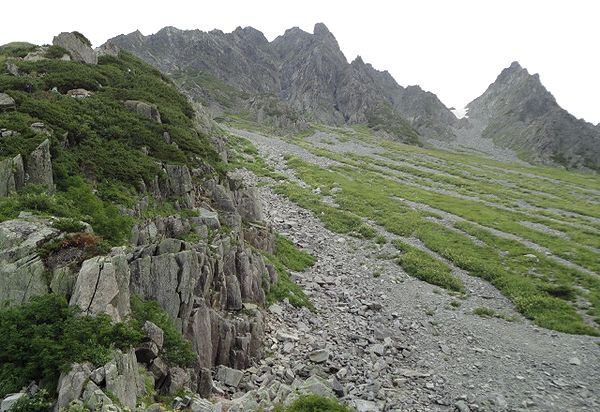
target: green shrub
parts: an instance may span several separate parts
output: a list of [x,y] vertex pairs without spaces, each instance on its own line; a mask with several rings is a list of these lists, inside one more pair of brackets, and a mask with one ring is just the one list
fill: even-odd
[[281,412],[350,412],[350,409],[335,399],[314,395],[307,395],[301,397],[294,401],[291,405],[284,409],[280,409]]
[[22,397],[10,408],[10,412],[52,412],[53,410],[54,402],[51,398],[47,390],[43,389],[39,389],[34,395],[26,395]]
[[162,350],[162,355],[170,364],[185,367],[193,366],[197,357],[192,348],[191,342],[182,336],[182,335],[177,329],[173,321],[157,302],[149,300],[144,300],[137,296],[133,296],[131,300],[132,316],[138,328],[141,328],[146,321],[151,321],[162,329],[164,333],[164,344]]
[[69,55],[70,57],[70,53],[67,50],[60,46],[55,45],[50,45],[45,53],[44,57],[51,59],[59,59],[63,57],[65,55]]
[[276,237],[276,242],[274,254],[284,266],[293,271],[303,271],[315,264],[316,259],[315,257],[305,252],[300,250],[289,240],[283,236],[278,234]]
[[55,221],[52,225],[53,227],[61,231],[68,233],[72,233],[81,232],[85,230],[86,226],[81,222],[71,218],[62,218]]
[[29,302],[19,306],[0,310],[0,329],[3,335],[0,341],[0,397],[18,391],[32,381],[40,382],[41,386],[51,391],[55,390],[60,373],[69,369],[71,363],[89,362],[100,367],[110,360],[113,349],[126,350],[140,342],[143,335],[132,323],[113,323],[108,315],[91,316],[80,316],[77,309],[68,305],[64,297],[53,294],[43,296],[34,298]]

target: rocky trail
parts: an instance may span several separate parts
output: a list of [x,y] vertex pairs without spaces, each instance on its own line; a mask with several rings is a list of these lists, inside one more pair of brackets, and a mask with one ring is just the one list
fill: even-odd
[[[396,249],[372,241],[340,236],[327,230],[313,214],[273,192],[268,185],[262,185],[260,192],[266,219],[274,224],[275,228],[318,259],[316,264],[305,272],[294,274],[294,279],[302,285],[317,309],[316,313],[293,307],[285,302],[272,306],[267,317],[268,336],[266,345],[271,354],[258,365],[263,376],[252,375],[257,385],[267,371],[282,381],[319,374],[333,382],[333,389],[359,411],[499,410],[556,411],[591,411],[600,409],[600,348],[597,338],[564,334],[539,328],[517,314],[509,301],[486,282],[454,267],[453,273],[462,279],[468,292],[464,299],[458,299],[437,287],[406,275],[393,258]],[[242,136],[251,139],[263,157],[277,170],[293,178],[293,172],[286,169],[283,157],[293,145],[280,140],[246,132]],[[474,309],[481,306],[490,307],[513,321],[497,318],[484,318],[473,314]],[[248,172],[245,177],[253,184],[260,180]],[[304,157],[307,152],[296,147],[294,154]]]

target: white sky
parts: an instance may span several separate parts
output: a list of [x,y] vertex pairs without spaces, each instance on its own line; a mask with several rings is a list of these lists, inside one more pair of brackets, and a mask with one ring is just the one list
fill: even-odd
[[113,36],[138,30],[147,35],[167,26],[189,29],[209,30],[216,28],[229,32],[239,26],[252,26],[262,31],[270,41],[290,27],[298,26],[311,33],[315,22],[324,22],[336,37],[349,61],[358,55],[378,69],[387,69],[401,85],[419,84],[422,88],[434,92],[447,106],[460,108],[482,93],[504,67],[517,60],[532,73],[540,73],[542,82],[554,95],[560,105],[574,115],[595,123],[600,123],[600,2],[593,0],[421,0],[417,1],[383,0],[354,1],[306,0],[291,2],[272,0],[158,0],[105,0],[101,1],[47,0],[12,1],[4,0],[1,7],[2,25],[0,45],[11,41],[28,41],[39,44],[51,42],[53,35],[61,31],[80,30],[97,46]]

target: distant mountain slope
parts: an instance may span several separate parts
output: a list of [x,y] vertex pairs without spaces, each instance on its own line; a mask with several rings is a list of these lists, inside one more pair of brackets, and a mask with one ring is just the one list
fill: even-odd
[[471,133],[480,133],[483,138],[493,139],[496,144],[513,149],[532,162],[557,163],[570,167],[587,167],[596,170],[600,169],[600,128],[575,117],[559,106],[553,96],[541,83],[538,74],[530,74],[515,61],[511,66],[503,70],[497,78],[482,95],[468,104],[468,128],[472,128]]
[[[256,96],[270,95],[282,100],[289,108],[274,111],[277,116],[282,110],[295,112],[295,116],[334,125],[368,123],[373,117],[394,119],[392,123],[407,125],[406,135],[397,136],[405,140],[413,139],[417,132],[423,136],[437,138],[451,138],[457,119],[434,94],[424,91],[417,86],[405,88],[397,84],[389,73],[378,71],[358,58],[349,64],[335,38],[323,23],[315,24],[313,35],[294,27],[269,43],[261,32],[249,27],[226,33],[216,30],[205,32],[197,30],[185,31],[167,27],[152,35],[144,36],[138,31],[113,38],[107,42],[128,50],[164,72],[194,77],[201,73],[209,74],[237,89],[247,99],[252,97],[256,107]],[[384,130],[395,135],[399,129],[391,125],[385,125]],[[263,109],[270,104],[262,103],[257,106]],[[194,94],[192,86],[187,90]]]

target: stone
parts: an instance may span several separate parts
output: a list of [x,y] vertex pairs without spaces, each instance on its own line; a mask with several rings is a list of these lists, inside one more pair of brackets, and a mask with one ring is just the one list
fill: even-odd
[[88,380],[92,371],[91,365],[86,363],[87,364],[77,364],[73,365],[68,373],[61,374],[57,389],[58,397],[55,409],[60,410],[67,407],[71,401],[79,399]]
[[51,192],[54,191],[53,175],[53,171],[50,150],[50,141],[46,139],[29,155],[26,164],[26,173],[25,182],[29,184],[36,184],[42,186]]
[[68,91],[67,90],[67,95],[74,98],[79,99],[83,99],[89,97],[93,95],[93,93],[85,89],[81,88],[76,88],[78,89],[72,89]]
[[233,387],[237,387],[239,384],[243,376],[243,372],[239,370],[234,369],[221,365],[217,370],[215,379],[223,383],[228,386]]
[[212,403],[205,399],[194,397],[191,402],[189,406],[192,412],[214,412],[214,407]]
[[312,352],[309,354],[309,358],[312,362],[317,363],[321,363],[326,362],[329,358],[330,354],[328,350],[324,349],[320,349],[322,350],[316,350]]
[[53,38],[53,45],[62,47],[68,51],[74,61],[82,62],[88,64],[98,64],[98,57],[96,52],[91,47],[86,40],[75,32],[69,33],[67,32],[63,32]]
[[154,377],[157,382],[159,382],[167,376],[169,368],[165,361],[160,358],[155,358],[150,366],[149,370]]
[[174,394],[184,389],[190,389],[191,379],[190,373],[184,369],[179,367],[171,367],[168,374],[167,379],[167,393]]
[[95,383],[95,384],[100,385],[104,382],[106,376],[105,369],[104,367],[100,367],[96,369],[90,374],[90,380]]
[[138,372],[138,366],[134,350],[133,349],[126,353],[122,353],[120,350],[115,351],[114,359],[104,366],[106,375],[106,390],[111,392],[123,406],[130,408],[134,411],[137,403],[137,395],[143,393],[144,388],[143,381]]
[[150,341],[155,343],[160,350],[163,347],[164,341],[164,333],[162,329],[152,322],[146,321],[144,324],[142,329],[146,336]]
[[14,173],[13,160],[9,158],[0,161],[0,197],[4,197],[8,196],[16,191],[16,186],[14,177]]
[[56,237],[61,233],[52,227],[49,221],[38,219],[16,219],[0,223],[0,280],[0,304],[14,305],[27,302],[33,297],[48,294],[48,287],[46,277],[46,268],[41,258],[38,254],[38,244]]
[[320,377],[313,375],[300,384],[297,388],[298,393],[302,394],[311,395],[316,395],[324,397],[331,398],[336,397],[332,389],[332,385],[326,380]]
[[87,405],[91,411],[104,411],[108,406],[112,406],[114,402],[93,382],[91,381],[87,383],[81,399],[85,405]]
[[46,126],[43,122],[35,122],[30,125],[30,129],[33,133],[38,134],[51,135],[51,132]]
[[126,108],[144,118],[154,121],[158,123],[162,123],[160,113],[156,105],[151,104],[143,101],[135,100],[126,100],[124,103]]
[[16,108],[16,103],[14,99],[12,97],[5,93],[0,93],[0,111],[11,110],[15,110]]
[[332,388],[336,395],[340,398],[345,396],[345,390],[343,386],[338,380],[335,376],[332,379]]
[[385,352],[385,346],[382,344],[376,344],[371,346],[370,351],[375,354],[379,356],[383,356]]
[[470,409],[466,402],[464,400],[460,400],[455,403],[455,410],[459,412],[470,412]]
[[286,342],[290,341],[291,342],[295,342],[299,341],[299,339],[298,335],[290,332],[279,330],[278,329],[275,336],[278,341],[282,342]]
[[572,365],[579,366],[581,365],[581,361],[580,359],[576,357],[571,357],[568,362]]
[[19,399],[20,399],[27,394],[24,393],[13,393],[15,394],[10,394],[4,398],[1,402],[0,407],[0,412],[8,412]]
[[198,372],[197,387],[196,391],[200,396],[204,398],[208,398],[212,393],[214,385],[212,378],[212,374],[210,369],[206,368],[201,368]]
[[221,227],[218,213],[204,208],[195,209],[198,214],[197,217],[191,219],[199,224],[206,225],[209,229],[217,230]]
[[92,258],[84,261],[76,281],[70,305],[76,305],[86,314],[95,315],[106,312],[114,321],[119,322],[127,317],[130,312],[130,293],[129,289],[130,271],[125,255],[118,255],[113,257],[101,256]]
[[356,409],[356,412],[376,412],[380,411],[380,409],[376,402],[371,401],[367,400],[357,399],[353,401],[353,402]]

